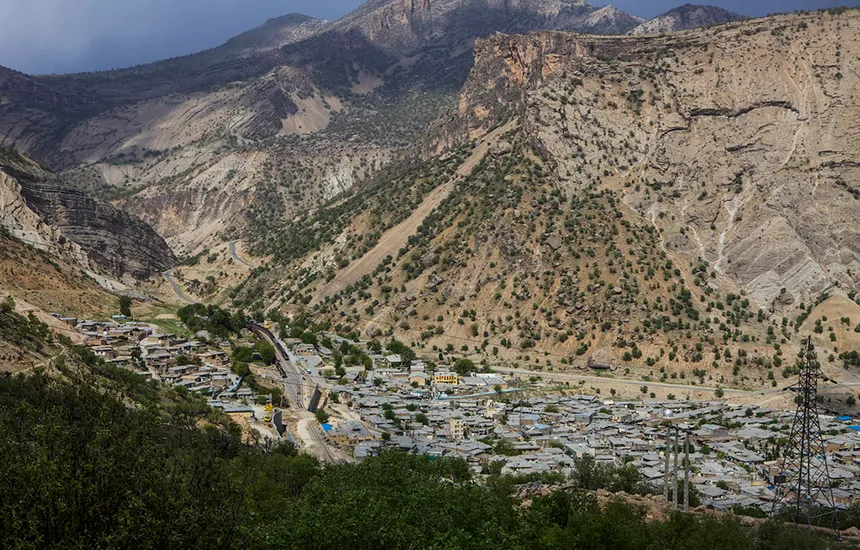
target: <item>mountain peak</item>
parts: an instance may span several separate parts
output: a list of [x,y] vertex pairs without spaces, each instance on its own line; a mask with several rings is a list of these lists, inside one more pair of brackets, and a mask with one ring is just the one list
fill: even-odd
[[646,22],[633,29],[630,33],[634,35],[654,34],[679,31],[712,26],[746,19],[745,16],[715,6],[705,5],[699,5],[687,3],[677,7]]

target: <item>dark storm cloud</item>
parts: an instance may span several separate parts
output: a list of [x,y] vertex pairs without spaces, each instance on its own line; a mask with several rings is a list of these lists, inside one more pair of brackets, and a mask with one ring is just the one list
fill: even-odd
[[[215,46],[233,36],[258,25],[269,18],[296,12],[327,19],[337,19],[360,4],[360,0],[0,0],[0,64],[31,73],[67,72],[97,70],[133,65],[193,52]],[[838,0],[713,0],[712,4],[752,16],[799,9],[817,9],[846,3]],[[669,9],[685,0],[594,0],[595,5],[610,4],[643,17],[651,17]],[[851,0],[850,5],[857,5],[860,0]]]

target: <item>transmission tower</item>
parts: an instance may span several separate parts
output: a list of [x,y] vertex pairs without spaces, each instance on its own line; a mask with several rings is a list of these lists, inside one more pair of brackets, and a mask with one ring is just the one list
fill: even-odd
[[796,395],[797,408],[788,444],[785,450],[781,475],[777,475],[773,514],[786,512],[798,527],[804,523],[810,530],[813,525],[838,529],[836,509],[817,409],[817,391],[818,379],[823,377],[810,337],[806,345],[805,356],[800,367],[799,380],[791,389]]

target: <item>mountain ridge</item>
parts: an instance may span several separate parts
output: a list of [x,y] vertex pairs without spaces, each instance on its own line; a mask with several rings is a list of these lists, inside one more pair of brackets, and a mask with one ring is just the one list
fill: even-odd
[[689,3],[677,7],[643,23],[628,32],[633,35],[666,33],[701,28],[743,20],[747,17],[716,6],[689,4]]

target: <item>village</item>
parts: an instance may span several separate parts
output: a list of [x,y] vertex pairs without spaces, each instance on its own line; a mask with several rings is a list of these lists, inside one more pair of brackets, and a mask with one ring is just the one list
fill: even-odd
[[[579,386],[546,381],[537,376],[521,379],[471,365],[464,372],[462,363],[411,359],[370,344],[324,332],[309,338],[279,338],[268,323],[254,333],[245,330],[237,341],[252,345],[255,339],[270,339],[277,353],[272,366],[256,360],[246,374],[235,373],[234,342],[198,330],[193,339],[169,333],[152,324],[129,321],[118,316],[109,322],[60,318],[85,337],[87,346],[107,363],[139,373],[147,378],[204,395],[210,405],[227,413],[259,439],[286,440],[326,462],[360,462],[389,448],[434,457],[462,457],[477,476],[510,475],[539,479],[547,473],[570,477],[578,461],[586,457],[596,465],[633,467],[656,493],[662,492],[669,470],[666,451],[671,431],[676,428],[689,437],[682,464],[698,502],[718,510],[768,511],[774,497],[774,481],[780,473],[779,457],[788,440],[795,412],[717,400],[653,399],[643,391],[640,399],[604,398]],[[837,506],[847,508],[860,491],[860,429],[850,417],[819,416]],[[339,349],[364,356],[366,361],[343,366]]]

